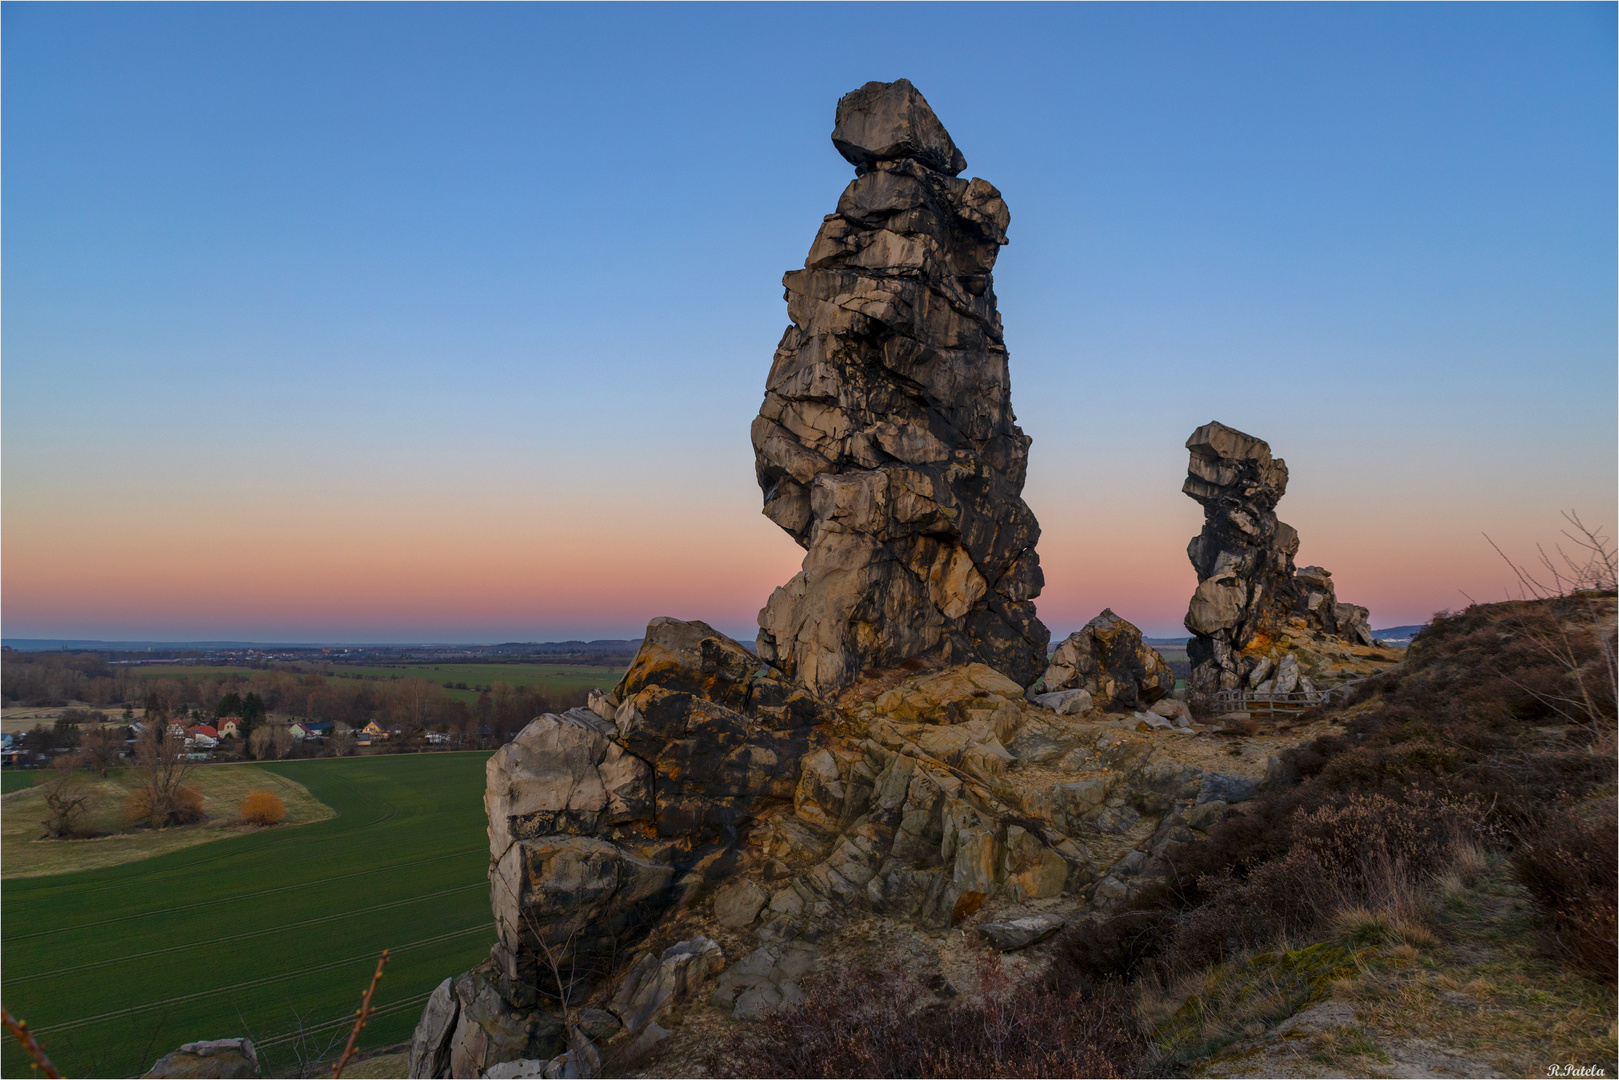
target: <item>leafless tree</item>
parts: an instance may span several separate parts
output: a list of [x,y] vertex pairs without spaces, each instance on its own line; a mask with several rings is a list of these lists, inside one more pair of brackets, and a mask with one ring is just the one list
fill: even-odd
[[1538,565],[1531,567],[1515,562],[1486,534],[1486,539],[1515,574],[1522,601],[1557,601],[1551,618],[1539,621],[1526,615],[1508,620],[1515,633],[1551,658],[1566,672],[1571,685],[1567,694],[1550,694],[1514,683],[1568,721],[1597,735],[1613,731],[1615,701],[1619,701],[1619,612],[1616,608],[1616,587],[1619,583],[1619,557],[1612,539],[1596,527],[1587,526],[1573,510],[1562,514],[1569,527],[1561,532],[1569,545],[1554,544],[1555,557],[1537,544]]
[[48,812],[47,818],[42,822],[47,836],[62,839],[84,836],[83,823],[87,815],[90,796],[79,769],[78,755],[67,755],[55,760],[47,777],[41,785],[42,793]]
[[196,820],[200,813],[200,801],[195,792],[183,783],[191,768],[186,756],[184,737],[164,714],[148,714],[145,729],[137,739],[135,754],[137,785],[131,792],[129,804],[131,818],[142,821],[154,828]]

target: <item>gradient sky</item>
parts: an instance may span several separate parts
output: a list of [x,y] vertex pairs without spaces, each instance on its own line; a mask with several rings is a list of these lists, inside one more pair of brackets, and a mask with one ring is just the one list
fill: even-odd
[[786,314],[780,288],[853,173],[828,141],[836,98],[870,79],[911,78],[1013,215],[996,276],[1020,421],[1033,440],[1026,498],[1043,524],[1041,618],[1063,635],[1109,605],[1153,634],[1177,633],[1196,579],[1184,554],[1202,511],[1181,493],[1188,433],[1213,418],[1267,439],[1293,475],[1279,514],[1302,532],[1299,561],[1333,569],[1341,599],[1370,605],[1374,627],[1424,621],[1433,611],[1506,595],[1508,573],[1481,533],[1523,558],[1558,535],[1561,508],[1613,529],[1616,510],[1615,4],[1190,5],[6,5],[3,21],[3,307],[0,487],[5,637],[482,642],[638,635],[651,615],[701,618],[748,639],[768,591],[795,573],[802,552],[760,513],[747,433]]

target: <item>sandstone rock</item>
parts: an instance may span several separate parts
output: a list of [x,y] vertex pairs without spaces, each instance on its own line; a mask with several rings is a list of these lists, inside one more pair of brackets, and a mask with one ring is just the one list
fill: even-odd
[[703,989],[709,980],[724,967],[724,955],[718,944],[707,937],[700,936],[671,946],[658,955],[649,952],[641,957],[615,990],[610,1007],[623,1023],[623,1033],[620,1038],[637,1035]]
[[990,276],[1010,215],[991,184],[954,177],[966,164],[922,96],[904,80],[869,84],[840,100],[834,142],[858,172],[816,237],[803,269],[785,275],[791,323],[778,347],[752,434],[765,513],[807,550],[802,569],[760,612],[759,657],[818,693],[846,687],[866,669],[892,667],[911,657],[946,665],[980,660],[1025,686],[1039,674],[1049,636],[1032,608],[1043,583],[1035,550],[1039,526],[1021,497],[1029,442],[1011,413],[1009,368]]
[[1197,797],[1198,804],[1217,801],[1229,804],[1245,801],[1253,797],[1263,781],[1217,773],[1203,773]]
[[749,879],[736,879],[718,890],[715,896],[714,907],[715,918],[721,925],[731,928],[741,928],[752,924],[769,898],[760,887]]
[[185,1044],[157,1061],[145,1076],[153,1078],[256,1078],[260,1076],[256,1049],[248,1038],[200,1041]]
[[1082,688],[1075,688],[1034,695],[1032,700],[1042,707],[1051,709],[1062,715],[1082,715],[1093,709],[1093,698],[1090,691]]
[[[1200,696],[1244,686],[1284,694],[1298,689],[1301,677],[1293,643],[1280,657],[1267,656],[1268,642],[1281,635],[1305,649],[1318,640],[1344,639],[1365,647],[1373,644],[1364,608],[1337,603],[1330,572],[1316,565],[1295,569],[1294,558],[1300,545],[1297,531],[1276,517],[1275,507],[1286,491],[1289,473],[1283,459],[1273,458],[1267,442],[1214,421],[1197,429],[1189,439],[1190,462],[1183,492],[1204,506],[1205,524],[1187,548],[1199,581],[1184,623],[1194,636],[1188,644],[1192,690]],[[1272,663],[1288,664],[1292,667],[1272,673]]]
[[1192,717],[1191,710],[1185,703],[1173,698],[1166,697],[1153,704],[1149,710],[1174,721],[1177,726],[1185,726],[1190,724]]
[[1107,609],[1079,631],[1072,634],[1057,647],[1041,681],[1046,693],[1075,688],[1089,690],[1095,707],[1106,709],[1134,709],[1158,701],[1174,689],[1175,678],[1160,654],[1145,643],[1139,629]]
[[486,963],[453,980],[451,990],[459,1005],[455,1028],[448,1045],[448,1074],[441,1074],[456,1078],[481,1076],[489,1067],[505,1062],[527,1058],[548,1059],[563,1047],[564,1026],[560,1018],[545,1010],[515,1006],[502,992],[494,966]]
[[998,922],[983,923],[977,927],[978,932],[994,947],[1004,952],[1017,950],[1039,942],[1050,936],[1065,925],[1065,920],[1055,915],[1041,914]]
[[804,942],[792,942],[784,945],[767,945],[751,953],[722,974],[710,999],[710,1004],[730,1011],[735,1019],[756,1019],[784,1004],[793,1004],[803,999],[798,983],[813,965],[819,953],[818,947]]
[[412,1078],[434,1078],[448,1075],[450,1041],[455,1029],[459,1013],[459,1004],[452,990],[452,980],[447,978],[431,993],[411,1040],[408,1061],[408,1076]]

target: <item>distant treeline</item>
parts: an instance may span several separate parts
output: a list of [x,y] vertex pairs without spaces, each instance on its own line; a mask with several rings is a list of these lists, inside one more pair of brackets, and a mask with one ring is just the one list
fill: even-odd
[[360,680],[284,670],[255,671],[249,674],[141,677],[94,654],[0,653],[0,694],[7,704],[50,706],[77,700],[104,707],[131,704],[178,714],[219,715],[219,709],[255,693],[270,713],[360,727],[372,720],[407,733],[440,731],[503,742],[537,715],[584,704],[586,689],[541,689],[495,681],[472,702],[454,699],[440,684],[421,678]]

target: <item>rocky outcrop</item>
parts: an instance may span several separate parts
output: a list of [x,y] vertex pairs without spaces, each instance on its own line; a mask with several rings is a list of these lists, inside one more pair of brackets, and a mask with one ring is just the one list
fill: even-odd
[[[1107,608],[1082,629],[1070,635],[1057,647],[1041,680],[1030,691],[1045,698],[1057,692],[1086,691],[1093,706],[1111,710],[1135,710],[1159,701],[1174,690],[1175,678],[1161,654],[1146,644],[1139,629]],[[1061,712],[1069,699],[1051,704]]]
[[991,275],[1009,220],[1007,207],[992,184],[958,178],[966,163],[924,98],[909,82],[867,84],[839,100],[833,143],[858,173],[818,232],[803,268],[784,276],[791,323],[777,348],[752,436],[765,513],[807,550],[801,572],[773,594],[759,616],[758,655],[793,679],[822,694],[850,685],[864,671],[916,658],[940,665],[980,661],[1026,686],[1043,670],[1049,634],[1037,619],[1032,601],[1044,584],[1035,550],[1040,527],[1021,497],[1029,443],[1012,414],[1008,363]]
[[[664,917],[689,907],[734,871],[744,827],[766,806],[791,806],[814,729],[830,720],[830,710],[814,696],[766,671],[747,649],[703,623],[656,618],[625,677],[610,693],[593,695],[591,707],[538,717],[488,761],[485,804],[489,820],[491,902],[499,938],[489,962],[439,988],[425,1010],[412,1047],[412,1076],[476,1076],[507,1061],[551,1061],[567,1053],[573,1069],[581,1062],[564,1010],[602,987]],[[655,1007],[641,1025],[620,1016],[627,1036],[641,1036],[658,1015]],[[640,989],[629,995],[636,1018],[646,1011]]]
[[256,1078],[260,1075],[256,1050],[251,1040],[243,1038],[199,1041],[185,1044],[157,1061],[145,1076],[152,1078]]
[[1276,518],[1275,507],[1286,491],[1289,474],[1284,460],[1273,457],[1267,442],[1214,421],[1197,429],[1186,444],[1191,456],[1183,491],[1204,506],[1206,523],[1187,549],[1199,581],[1184,623],[1193,636],[1188,645],[1193,692],[1200,695],[1247,686],[1261,688],[1270,666],[1292,666],[1264,688],[1277,691],[1314,688],[1315,679],[1297,669],[1302,660],[1323,680],[1342,675],[1344,665],[1332,662],[1354,656],[1340,645],[1341,656],[1324,655],[1321,647],[1335,642],[1365,648],[1373,645],[1365,608],[1338,602],[1329,572],[1319,567],[1294,568],[1300,537],[1294,528]]

